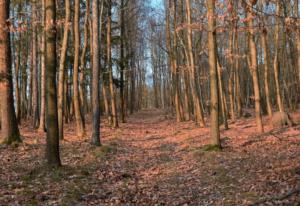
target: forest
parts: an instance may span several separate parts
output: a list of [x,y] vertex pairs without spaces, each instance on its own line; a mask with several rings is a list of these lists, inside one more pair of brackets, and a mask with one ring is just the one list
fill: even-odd
[[300,0],[0,0],[0,206],[13,205],[165,205],[169,206],[209,205],[240,206],[279,205],[300,206]]

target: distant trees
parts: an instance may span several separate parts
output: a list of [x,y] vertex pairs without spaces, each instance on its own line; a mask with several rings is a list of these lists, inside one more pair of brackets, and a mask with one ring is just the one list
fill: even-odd
[[[157,69],[153,70],[154,74],[153,105],[157,105],[156,97],[168,92],[170,88],[166,87],[157,89],[157,85],[161,85],[167,79],[176,77],[178,84],[171,84],[171,99],[165,99],[163,107],[174,112],[178,121],[191,119],[204,125],[203,117],[208,115],[212,118],[222,120],[225,129],[228,128],[227,116],[233,121],[242,116],[250,108],[254,107],[258,132],[264,132],[262,116],[267,112],[270,119],[277,104],[279,111],[296,109],[300,99],[296,93],[299,89],[298,66],[296,55],[292,52],[297,50],[299,29],[297,29],[299,12],[298,0],[285,3],[279,0],[273,1],[252,1],[248,0],[238,1],[219,1],[212,19],[216,22],[213,34],[210,29],[212,23],[208,17],[211,10],[208,3],[213,4],[217,2],[203,0],[199,1],[189,0],[173,1],[165,0],[165,17],[164,21],[152,17],[149,24],[152,31],[160,31],[160,25],[165,23],[165,39],[160,38],[154,39],[151,34],[151,46],[153,41],[160,45],[165,45],[157,50],[150,49],[157,56],[161,53],[166,53],[168,58],[165,62],[168,66],[168,70],[164,73]],[[212,52],[212,46],[214,41],[218,43],[215,56],[217,63],[219,95],[215,95],[215,74],[211,68],[215,68],[215,60],[211,60]],[[218,99],[220,112],[216,117],[214,112],[216,99]],[[156,78],[161,74],[165,75],[163,79]],[[152,27],[154,18],[156,26]],[[180,118],[183,113],[186,118]],[[211,35],[215,36],[213,41]],[[213,130],[218,133],[217,128]]]
[[[21,140],[17,125],[29,120],[33,128],[38,128],[40,132],[47,131],[47,158],[50,164],[59,165],[59,142],[56,138],[64,139],[64,125],[75,121],[77,137],[85,137],[85,118],[89,123],[92,116],[92,125],[91,144],[100,145],[100,115],[106,118],[111,127],[116,128],[126,121],[128,115],[143,108],[156,107],[174,115],[177,122],[192,120],[202,127],[210,125],[212,144],[221,147],[219,126],[229,129],[231,123],[242,117],[250,109],[255,108],[256,121],[258,132],[264,132],[262,115],[267,114],[271,118],[275,108],[282,112],[296,109],[299,103],[299,24],[299,10],[298,1],[236,1],[192,0],[164,0],[164,10],[154,14],[148,1],[136,0],[96,0],[86,1],[76,0],[52,1],[48,0],[36,1],[2,1],[1,8],[0,47],[1,137],[8,143]],[[9,20],[9,11],[13,17]]]

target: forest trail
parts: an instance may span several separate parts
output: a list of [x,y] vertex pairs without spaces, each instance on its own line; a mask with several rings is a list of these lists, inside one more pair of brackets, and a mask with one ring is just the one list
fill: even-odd
[[[43,155],[45,141],[44,134],[36,133],[29,125],[21,127],[24,143],[17,146],[6,146],[0,147],[0,164],[5,166],[0,168],[0,205],[140,205],[250,205],[258,202],[287,205],[297,205],[300,201],[300,126],[271,131],[266,127],[267,133],[261,136],[255,135],[256,131],[254,118],[242,119],[230,124],[230,129],[226,131],[221,130],[223,151],[206,151],[205,145],[209,143],[209,128],[199,128],[192,122],[176,123],[174,119],[167,116],[161,110],[142,110],[127,119],[127,123],[121,124],[119,129],[111,129],[103,119],[101,123],[101,136],[103,145],[100,149],[90,145],[89,140],[79,139],[75,136],[74,125],[66,125],[66,141],[62,141],[61,157],[64,166],[60,169],[49,172],[45,169]],[[90,122],[87,128],[89,136]]]

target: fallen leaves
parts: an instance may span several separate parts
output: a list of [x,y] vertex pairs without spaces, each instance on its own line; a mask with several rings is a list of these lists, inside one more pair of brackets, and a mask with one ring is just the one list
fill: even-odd
[[163,113],[157,110],[151,110],[138,113],[128,119],[128,123],[121,125],[121,129],[113,130],[103,123],[101,127],[103,146],[99,148],[91,146],[88,140],[77,139],[74,130],[74,125],[68,125],[66,129],[66,141],[62,141],[61,155],[64,166],[59,169],[49,169],[44,166],[44,156],[45,138],[43,133],[37,133],[26,126],[21,130],[25,142],[15,147],[0,146],[0,205],[151,205],[266,205],[297,205],[300,201],[299,187],[300,183],[300,131],[297,127],[274,130],[266,125],[267,132],[263,135],[256,135],[253,118],[242,119],[230,124],[230,130],[222,130],[222,143],[225,148],[221,151],[206,151],[209,143],[209,128],[196,128],[192,122],[175,123],[174,119],[165,120]]

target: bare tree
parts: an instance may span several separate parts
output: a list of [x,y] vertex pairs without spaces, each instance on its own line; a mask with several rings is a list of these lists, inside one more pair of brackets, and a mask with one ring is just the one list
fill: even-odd
[[75,46],[74,55],[74,64],[73,69],[74,67],[73,76],[73,89],[74,109],[76,122],[77,134],[78,137],[83,137],[85,134],[85,127],[82,113],[79,95],[79,87],[78,83],[79,69],[79,65],[80,45],[80,31],[79,27],[80,15],[80,0],[75,0],[74,19],[74,48]]
[[208,50],[209,60],[210,82],[211,104],[211,115],[211,120],[210,133],[212,145],[214,145],[220,148],[221,146],[220,140],[219,121],[219,113],[218,90],[218,86],[217,63],[217,51],[216,36],[216,32],[215,27],[216,29],[215,10],[215,1],[213,0],[207,0],[207,7],[208,29]]
[[11,56],[11,51],[10,38],[9,25],[7,20],[9,19],[9,12],[10,0],[0,0],[0,93],[1,99],[0,97],[1,121],[1,130],[2,142],[7,143],[5,144],[10,144],[14,142],[19,142],[21,141],[16,117],[15,112],[13,94],[12,69],[11,66],[12,65]]
[[62,139],[64,138],[63,122],[64,110],[64,96],[65,90],[64,92],[65,78],[65,68],[67,52],[68,42],[70,23],[70,17],[71,19],[70,12],[70,0],[65,0],[65,14],[64,31],[61,50],[59,67],[58,76],[58,114],[59,134],[59,138]]
[[56,35],[57,31],[56,26],[56,0],[45,0],[45,16],[46,42],[46,115],[47,134],[46,145],[46,158],[49,165],[54,166],[60,166],[61,164],[59,152],[59,142],[58,125],[57,102],[56,79],[56,66],[57,62],[56,57]]

